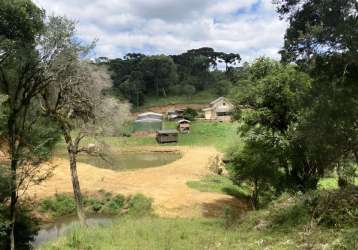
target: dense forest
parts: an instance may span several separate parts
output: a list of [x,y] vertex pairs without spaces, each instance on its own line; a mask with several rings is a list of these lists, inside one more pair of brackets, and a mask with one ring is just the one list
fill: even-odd
[[[232,85],[235,67],[240,63],[241,59],[239,54],[231,53],[217,52],[211,48],[204,47],[197,49],[192,49],[182,54],[169,56],[163,55],[146,56],[145,54],[132,53],[127,54],[124,58],[110,59],[102,57],[97,59],[95,63],[108,65],[112,75],[113,83],[113,90],[116,95],[126,98],[137,107],[143,104],[146,96],[151,96],[164,97],[172,95],[185,95],[192,96],[201,91],[206,90],[211,90],[217,95],[227,95]],[[222,65],[225,71],[218,69],[218,65]]]

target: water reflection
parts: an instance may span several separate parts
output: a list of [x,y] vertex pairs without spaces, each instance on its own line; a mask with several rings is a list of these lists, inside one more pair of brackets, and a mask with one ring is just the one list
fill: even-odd
[[[48,224],[42,226],[37,235],[32,243],[33,247],[37,247],[43,243],[49,241],[54,240],[58,238],[66,233],[70,230],[79,225],[78,218],[74,216],[70,216],[72,217],[66,217],[58,219],[55,223]],[[101,217],[98,216],[94,217],[88,217],[86,221],[88,226],[99,225],[106,225],[111,223],[113,218],[109,217]]]

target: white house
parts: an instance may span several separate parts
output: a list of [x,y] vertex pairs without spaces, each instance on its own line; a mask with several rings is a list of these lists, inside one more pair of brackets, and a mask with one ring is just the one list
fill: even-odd
[[233,111],[234,107],[234,106],[229,100],[224,97],[220,97],[210,103],[208,108],[203,109],[205,119],[210,120],[226,121],[230,121],[231,119],[231,112]]

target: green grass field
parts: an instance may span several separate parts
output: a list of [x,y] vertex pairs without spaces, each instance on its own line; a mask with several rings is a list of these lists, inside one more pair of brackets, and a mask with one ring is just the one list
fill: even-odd
[[[120,136],[116,137],[107,137],[99,138],[99,140],[104,142],[112,147],[125,150],[126,149],[141,146],[160,146],[162,147],[169,146],[214,146],[219,150],[224,152],[227,147],[240,142],[237,132],[237,123],[225,123],[202,121],[194,121],[192,125],[190,134],[180,134],[178,143],[163,144],[159,145],[156,141],[154,137],[142,136],[136,136],[124,137]],[[64,143],[59,143],[55,151],[55,155],[62,155],[66,151]],[[176,128],[176,122],[166,122],[164,124],[164,128]],[[84,145],[91,143],[95,143],[94,139],[88,138],[83,141]]]
[[247,197],[250,193],[249,189],[245,185],[241,186],[235,185],[228,177],[215,175],[211,176],[207,176],[203,178],[199,181],[191,181],[187,182],[187,185],[191,188],[196,189],[202,192],[211,192],[222,193],[234,196],[234,197],[243,198]]

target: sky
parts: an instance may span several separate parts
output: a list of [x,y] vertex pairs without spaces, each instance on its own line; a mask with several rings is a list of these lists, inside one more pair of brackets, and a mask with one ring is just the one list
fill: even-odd
[[179,54],[191,49],[203,47],[212,47],[217,51],[239,53],[244,61],[250,62],[261,55],[279,59],[278,52],[283,45],[283,39],[287,24],[280,20],[270,0],[54,0],[33,0],[36,4],[46,10],[47,14],[52,14],[65,16],[77,22],[78,35],[83,42],[90,42],[98,38],[97,44],[93,57],[103,56],[111,58],[123,57],[126,53],[141,53],[149,55],[158,54]]

